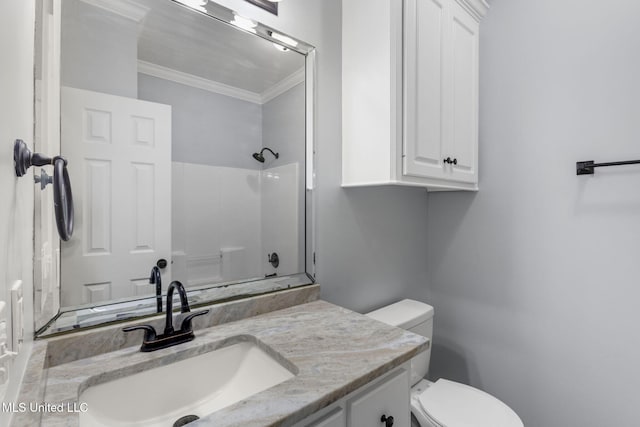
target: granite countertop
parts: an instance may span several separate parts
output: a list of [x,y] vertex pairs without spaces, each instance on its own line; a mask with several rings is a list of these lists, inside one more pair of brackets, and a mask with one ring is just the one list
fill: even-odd
[[[213,350],[240,341],[251,341],[265,347],[285,366],[296,373],[295,377],[189,424],[195,426],[233,426],[254,427],[291,425],[336,401],[406,361],[426,348],[427,340],[423,337],[385,324],[338,306],[322,301],[316,301],[196,331],[196,340],[150,353],[140,353],[138,345],[46,368],[40,377],[29,380],[43,383],[42,402],[72,404],[78,401],[78,396],[87,387],[157,366],[163,365]],[[78,426],[78,414],[64,412],[43,412],[41,420],[42,426]],[[33,351],[46,353],[41,346]]]

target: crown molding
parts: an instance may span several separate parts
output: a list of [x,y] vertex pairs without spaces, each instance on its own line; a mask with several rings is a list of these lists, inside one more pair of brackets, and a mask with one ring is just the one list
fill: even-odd
[[108,11],[136,22],[142,21],[149,11],[150,9],[139,4],[131,0],[79,0],[85,3],[102,9]]
[[301,68],[292,74],[266,90],[261,94],[221,83],[152,63],[146,61],[138,60],[138,72],[144,74],[207,91],[239,99],[257,104],[263,104],[284,93],[305,80],[305,69]]
[[298,70],[266,90],[261,94],[262,103],[266,103],[289,90],[299,84],[305,81],[305,68],[303,67]]
[[232,97],[257,104],[262,104],[260,94],[217,82],[162,66],[144,61],[138,60],[138,72],[200,89],[215,93]]
[[486,15],[490,7],[486,0],[456,0],[457,3],[473,15],[476,20],[481,21]]

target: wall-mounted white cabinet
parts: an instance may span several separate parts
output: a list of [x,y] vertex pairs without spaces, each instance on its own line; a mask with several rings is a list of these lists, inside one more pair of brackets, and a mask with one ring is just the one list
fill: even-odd
[[350,0],[343,3],[343,42],[342,71],[343,95],[343,186],[404,185],[427,187],[431,190],[476,190],[478,181],[478,91],[479,31],[480,21],[489,8],[485,0]]

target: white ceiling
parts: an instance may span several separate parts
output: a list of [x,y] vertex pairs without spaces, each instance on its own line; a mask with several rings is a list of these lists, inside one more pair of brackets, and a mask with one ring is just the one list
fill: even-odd
[[[158,65],[162,69],[167,69],[247,91],[260,95],[297,73],[304,67],[304,56],[291,50],[283,51],[276,49],[271,42],[169,0],[80,0],[97,7],[96,13],[104,15],[105,22],[113,22],[110,18],[114,13],[138,23],[138,59],[141,63]],[[82,15],[76,18],[82,20]]]
[[202,14],[191,10],[168,0],[135,0],[150,9],[142,22],[138,45],[138,59],[172,69],[231,86],[257,93],[262,93],[294,73],[304,67],[304,57],[296,52],[278,50],[268,41]]

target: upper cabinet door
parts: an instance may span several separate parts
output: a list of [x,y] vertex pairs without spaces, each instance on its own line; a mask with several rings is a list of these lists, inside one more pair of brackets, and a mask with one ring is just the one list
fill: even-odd
[[404,101],[403,173],[407,176],[432,178],[473,183],[477,182],[478,88],[478,40],[479,22],[455,0],[406,0],[404,20]]
[[450,80],[451,100],[452,104],[448,110],[450,116],[450,136],[448,150],[445,157],[451,157],[455,163],[450,165],[450,179],[467,182],[477,182],[478,126],[478,104],[479,22],[475,19],[456,1],[451,1],[450,21],[451,35],[450,40],[451,66],[450,73],[446,76]]
[[444,0],[406,0],[404,14],[404,126],[403,149],[403,175],[420,177],[445,178],[445,170],[443,160],[446,156],[445,141],[447,137],[448,128],[446,123],[444,78],[446,61],[445,52],[447,33],[447,9]]
[[[342,138],[343,186],[400,185],[419,186],[434,190],[478,190],[478,90],[479,26],[489,7],[486,0],[351,0],[343,2],[343,83]],[[362,18],[362,10],[370,11],[366,19]]]

